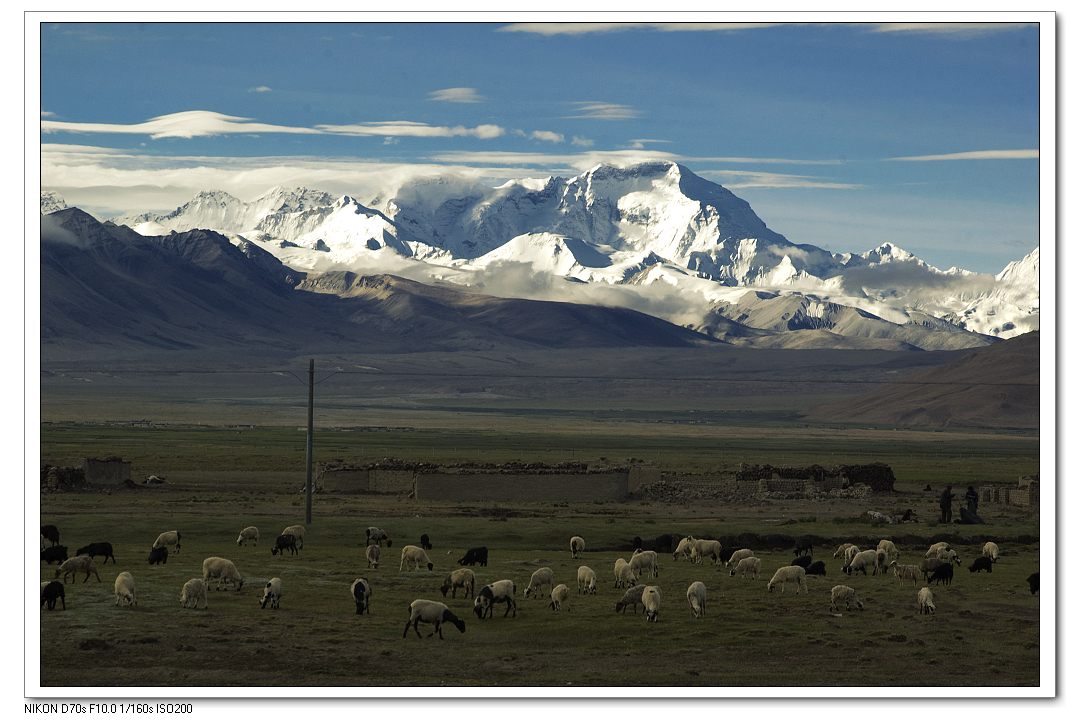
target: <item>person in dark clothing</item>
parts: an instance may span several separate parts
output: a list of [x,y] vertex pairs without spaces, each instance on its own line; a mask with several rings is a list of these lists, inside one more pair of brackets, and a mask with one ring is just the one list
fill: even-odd
[[951,523],[952,519],[952,501],[956,496],[952,492],[951,485],[947,485],[941,496],[939,505],[941,510],[941,522],[946,523]]
[[979,499],[977,491],[969,484],[965,497],[967,507],[967,511],[973,515],[977,515],[977,510]]

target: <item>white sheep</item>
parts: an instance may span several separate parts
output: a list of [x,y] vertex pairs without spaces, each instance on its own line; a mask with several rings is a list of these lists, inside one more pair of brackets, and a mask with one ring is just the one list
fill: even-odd
[[936,611],[936,607],[933,601],[933,595],[929,588],[930,587],[922,587],[918,593],[918,599],[920,607],[920,614],[932,614]]
[[900,584],[909,579],[916,585],[920,573],[919,566],[915,565],[900,565],[895,559],[890,565]]
[[495,603],[503,602],[508,605],[503,617],[506,617],[512,609],[516,618],[516,585],[510,579],[504,579],[483,587],[474,598],[474,611],[480,619],[491,614]]
[[418,637],[422,637],[418,629],[418,624],[422,622],[433,624],[434,628],[429,638],[437,632],[442,640],[441,624],[445,622],[455,625],[461,633],[465,633],[465,623],[454,614],[444,603],[422,599],[418,599],[409,604],[410,617],[405,627],[402,637],[405,638],[410,625],[413,627]]
[[615,588],[626,588],[631,587],[637,584],[637,579],[630,566],[624,558],[618,558],[615,563]]
[[808,594],[805,569],[800,566],[785,566],[778,569],[774,574],[768,585],[770,593],[774,586],[778,584],[781,586],[782,593],[785,592],[786,585],[789,581],[796,584],[796,595],[801,587],[803,592]]
[[248,526],[241,531],[237,539],[237,546],[244,545],[246,541],[251,540],[256,547],[259,537],[259,532],[257,527],[253,526]]
[[260,607],[264,610],[268,602],[273,609],[278,609],[281,596],[282,596],[282,582],[280,578],[276,577],[270,580],[266,585],[264,590],[264,594],[260,602]]
[[693,542],[693,538],[689,537],[683,537],[680,541],[673,553],[673,560],[677,561],[680,557],[687,558],[690,554]]
[[126,605],[137,605],[134,579],[130,572],[125,571],[118,574],[114,583],[114,590],[116,597],[116,605],[121,605],[122,603]]
[[577,578],[579,593],[590,594],[596,594],[597,576],[595,572],[587,566],[579,566],[577,574]]
[[900,555],[899,551],[893,541],[886,539],[881,539],[877,547],[878,552],[884,552],[887,557],[887,561],[898,560]]
[[584,540],[579,536],[573,536],[570,541],[570,547],[573,559],[577,559],[584,550],[585,546]]
[[642,577],[647,571],[650,577],[657,577],[658,573],[657,555],[655,551],[642,551],[638,550],[631,558],[629,565],[636,577]]
[[686,595],[693,618],[701,618],[704,616],[706,603],[706,587],[701,581],[695,581],[688,587]]
[[365,578],[357,578],[350,584],[350,595],[353,599],[357,609],[355,614],[362,614],[366,611],[370,615],[370,603],[372,592],[370,585]]
[[368,568],[378,569],[381,550],[379,545],[368,545],[365,551],[365,555],[368,563]]
[[749,549],[740,549],[733,552],[726,564],[729,568],[737,566],[743,559],[749,558],[754,556],[754,551]]
[[660,608],[661,592],[659,586],[646,586],[642,595],[642,602],[645,608],[645,614],[647,622],[657,622]]
[[154,543],[152,549],[163,547],[175,546],[177,553],[180,549],[181,534],[175,530],[160,533]]
[[745,557],[739,561],[738,565],[730,571],[730,575],[734,577],[737,573],[741,573],[744,579],[749,572],[756,581],[761,570],[761,563],[759,558],[752,557]]
[[101,581],[97,571],[97,567],[92,556],[86,555],[80,555],[66,560],[58,566],[55,572],[54,578],[60,578],[63,574],[63,582],[66,584],[69,573],[74,581],[76,573],[85,572],[86,576],[84,584],[89,578],[92,572],[99,582]]
[[463,597],[466,598],[472,595],[475,599],[475,584],[476,580],[474,571],[469,568],[461,568],[451,572],[445,579],[440,589],[444,597],[446,596],[448,591],[452,591],[452,597],[456,599],[456,591],[459,587],[464,589]]
[[400,573],[407,563],[412,563],[414,571],[420,571],[421,565],[425,565],[429,571],[433,570],[433,564],[429,558],[425,550],[417,546],[411,545],[407,545],[402,548],[401,557],[401,562],[399,568]]
[[385,531],[377,527],[372,526],[366,529],[366,543],[370,545],[373,540],[378,546],[385,540],[388,548],[391,547],[392,543]]
[[[564,603],[568,605],[569,591],[568,586],[564,584],[559,584],[552,589],[550,595],[551,600],[550,607],[554,610],[560,610]],[[567,606],[567,611],[569,611],[569,607]]]
[[691,562],[703,562],[704,557],[709,557],[713,558],[715,566],[720,563],[721,542],[714,540],[706,540],[698,539],[692,541],[690,558]]
[[204,602],[204,609],[208,609],[207,596],[207,587],[203,580],[198,578],[192,578],[184,584],[181,599],[182,607],[187,608],[189,602],[193,602],[192,607],[197,609],[199,598]]
[[845,550],[844,554],[845,564],[850,563],[854,556],[861,552],[859,548],[856,545],[852,544]]
[[996,543],[987,541],[982,549],[982,555],[990,558],[993,563],[996,563],[999,555],[999,548]]
[[873,568],[876,575],[877,556],[878,554],[876,550],[866,550],[855,554],[848,564],[841,569],[850,576],[854,572],[860,570],[866,575],[867,573],[867,568]]
[[616,602],[615,611],[624,613],[627,606],[633,607],[635,614],[637,613],[637,605],[642,603],[642,595],[646,586],[642,585],[637,585],[626,590],[620,601]]
[[549,587],[549,591],[554,588],[553,571],[548,567],[544,567],[537,570],[532,574],[529,584],[524,593],[526,598],[535,593],[539,598],[539,592],[542,585],[547,584]]
[[280,534],[283,535],[291,535],[295,538],[298,548],[299,549],[303,549],[305,536],[306,532],[304,527],[300,525],[292,525],[285,528]]
[[924,557],[929,558],[938,557],[940,550],[946,550],[950,549],[950,544],[947,542],[939,542],[930,546]]
[[242,588],[244,581],[232,561],[221,557],[209,557],[204,560],[203,565],[203,582],[208,585],[211,579],[218,579],[218,583],[215,589],[220,590],[223,582],[230,582],[236,586],[237,592]]
[[962,564],[955,550],[949,548],[947,549],[939,549],[936,557],[941,560],[947,563],[954,563],[958,566]]
[[921,561],[918,566],[919,571],[923,574],[924,580],[928,580],[930,575],[939,567],[946,564],[945,561],[939,559],[935,557],[936,558],[928,558]]
[[839,545],[833,557],[836,558],[844,557],[846,561],[846,552],[849,547],[854,547],[854,543],[844,543]]
[[841,601],[845,604],[845,609],[850,609],[853,602],[859,610],[864,610],[864,606],[862,602],[856,598],[856,593],[854,589],[845,585],[837,585],[832,588],[830,610],[834,612],[838,612]]

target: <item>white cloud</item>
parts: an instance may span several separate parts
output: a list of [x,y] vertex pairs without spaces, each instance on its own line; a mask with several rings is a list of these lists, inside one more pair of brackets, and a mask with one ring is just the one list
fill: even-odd
[[576,102],[572,104],[577,106],[577,114],[566,116],[568,118],[602,119],[606,120],[635,118],[640,116],[640,112],[625,105],[600,102]]
[[1039,149],[1026,149],[1024,150],[999,150],[977,151],[935,155],[888,158],[886,159],[892,161],[928,161],[951,160],[974,160],[997,159],[1039,159]]
[[489,139],[501,136],[506,132],[504,128],[494,125],[487,124],[471,128],[462,126],[448,127],[432,126],[422,123],[407,121],[394,121],[381,123],[364,123],[352,125],[318,125],[316,128],[329,134],[361,136],[424,137],[443,137],[470,136],[482,139]]
[[738,188],[810,188],[833,189],[855,189],[863,186],[859,184],[833,182],[810,176],[803,176],[787,174],[750,171],[720,170],[702,170],[695,173],[712,179],[729,189]]
[[272,89],[266,86],[260,86],[249,89],[249,92],[263,93],[266,92],[272,92]]
[[919,23],[874,23],[871,32],[880,33],[895,33],[928,34],[955,39],[966,39],[1015,30],[1026,27],[1038,27],[1038,23],[959,23],[937,22],[923,22]]
[[477,93],[474,88],[450,88],[435,91],[429,94],[429,100],[450,102],[457,103],[475,103],[484,102],[485,98]]
[[534,139],[556,143],[560,143],[564,141],[564,135],[549,131],[533,131],[529,136],[530,139]]
[[572,139],[571,144],[577,146],[586,147],[590,147],[594,144],[593,140],[581,137],[575,136]]
[[574,22],[572,23],[515,23],[498,29],[504,32],[519,32],[546,35],[579,35],[593,33],[605,33],[641,29],[650,29],[671,32],[694,31],[728,31],[772,27],[784,23],[716,23],[694,22],[647,22],[627,23],[597,22]]

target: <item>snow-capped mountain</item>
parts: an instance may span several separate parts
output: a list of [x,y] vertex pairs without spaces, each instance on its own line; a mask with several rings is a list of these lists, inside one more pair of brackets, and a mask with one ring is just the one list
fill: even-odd
[[1038,328],[1038,250],[996,276],[935,268],[889,243],[862,254],[835,254],[810,245],[798,245],[768,228],[743,199],[672,162],[647,162],[623,168],[600,165],[574,178],[522,179],[493,188],[453,175],[407,178],[369,198],[335,197],[314,190],[275,188],[249,204],[220,191],[204,192],[168,215],[130,214],[112,219],[149,236],[201,227],[230,235],[236,244],[251,242],[299,272],[393,273],[426,282],[439,281],[474,287],[488,294],[630,307],[718,337],[721,317],[766,330],[817,331],[857,338],[885,338],[928,350],[978,346]]

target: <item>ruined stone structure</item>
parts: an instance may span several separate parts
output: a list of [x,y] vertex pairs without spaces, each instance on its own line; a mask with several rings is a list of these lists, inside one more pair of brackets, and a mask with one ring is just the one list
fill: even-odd
[[117,456],[100,459],[88,458],[84,460],[84,476],[86,481],[93,485],[119,485],[131,482],[131,462],[126,462]]

